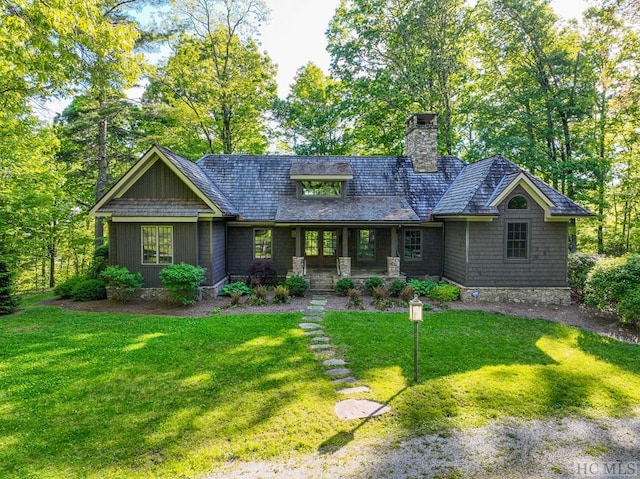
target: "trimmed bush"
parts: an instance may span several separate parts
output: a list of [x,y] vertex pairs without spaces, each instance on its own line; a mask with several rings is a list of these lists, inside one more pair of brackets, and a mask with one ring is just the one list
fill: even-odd
[[376,277],[370,277],[364,281],[364,286],[366,291],[369,295],[373,295],[374,288],[383,286],[384,284],[382,280],[380,278]]
[[143,283],[143,278],[141,272],[132,273],[125,267],[113,266],[109,266],[101,273],[101,277],[109,287],[113,288],[113,299],[120,301],[127,301],[131,299],[136,291],[142,287]]
[[407,283],[413,287],[415,293],[419,296],[428,296],[432,289],[439,283],[433,280],[427,280],[421,281],[416,279],[412,279]]
[[342,278],[335,283],[334,289],[336,293],[342,296],[347,296],[350,289],[355,289],[355,284],[351,278],[345,277],[347,278]]
[[364,309],[362,298],[362,294],[360,290],[354,288],[348,290],[347,295],[349,299],[347,306],[349,308]]
[[602,258],[596,263],[589,273],[585,284],[584,293],[584,301],[588,306],[605,311],[615,311],[616,304],[619,300],[621,296],[621,288],[619,284],[620,269],[627,260],[622,257],[617,258]]
[[247,279],[247,284],[252,287],[263,285],[266,286],[275,286],[278,282],[278,278],[276,269],[271,260],[255,260],[250,266],[249,271],[249,275]]
[[289,290],[291,296],[304,297],[307,291],[308,291],[309,285],[306,279],[299,275],[295,275],[286,279],[284,284]]
[[617,305],[617,311],[620,316],[620,321],[623,323],[636,324],[640,324],[640,287],[636,286],[633,290],[627,292]]
[[199,266],[195,266],[184,263],[170,265],[160,271],[160,279],[163,286],[171,292],[173,299],[183,305],[189,305],[198,302],[199,287],[204,281],[205,270]]
[[596,263],[596,258],[590,255],[582,253],[573,253],[568,255],[568,268],[567,272],[568,278],[568,284],[573,292],[580,296],[583,296],[586,282],[589,273]]
[[54,294],[62,299],[72,299],[72,292],[74,287],[81,282],[86,280],[87,278],[83,276],[75,276],[68,279],[64,282],[57,285],[54,289]]
[[15,312],[20,303],[19,299],[15,294],[14,288],[13,275],[9,270],[5,262],[0,262],[0,315],[9,314]]
[[106,299],[106,285],[104,281],[97,279],[83,279],[74,286],[71,293],[71,298],[77,301],[83,302],[88,301],[101,300]]
[[429,298],[435,301],[448,302],[455,301],[458,299],[460,291],[458,287],[454,285],[447,283],[439,283],[434,286],[430,291],[428,295]]
[[238,281],[238,282],[229,283],[222,288],[219,295],[224,296],[231,296],[231,294],[235,292],[239,292],[244,295],[245,294],[250,294],[254,291],[243,282]]

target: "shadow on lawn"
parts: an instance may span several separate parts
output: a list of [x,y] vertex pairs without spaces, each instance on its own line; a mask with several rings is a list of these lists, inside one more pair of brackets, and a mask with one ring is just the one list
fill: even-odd
[[[262,453],[268,457],[286,451],[313,447],[314,441],[338,425],[330,410],[333,388],[322,380],[322,371],[308,350],[308,341],[297,328],[300,314],[282,314],[265,321],[263,317],[220,317],[204,319],[140,317],[84,313],[65,314],[54,308],[42,308],[4,319],[0,341],[0,477],[42,477],[133,476],[137,470],[156,476],[166,475],[165,464],[172,475],[180,475],[180,466],[205,472],[213,464]],[[300,416],[310,411],[315,415],[317,404],[327,405],[325,417],[315,418],[325,425],[312,433],[300,432]],[[32,331],[10,332],[33,323]]]

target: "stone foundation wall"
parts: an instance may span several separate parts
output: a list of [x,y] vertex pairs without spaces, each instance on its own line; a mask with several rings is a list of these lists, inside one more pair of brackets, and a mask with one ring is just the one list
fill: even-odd
[[569,305],[571,301],[570,288],[554,287],[516,287],[512,288],[500,287],[483,287],[471,288],[462,286],[450,281],[460,287],[460,298],[462,302],[508,303],[525,303],[551,305]]
[[[163,288],[142,288],[133,293],[132,299],[138,299],[146,301],[171,301],[171,292]],[[229,282],[225,279],[212,286],[207,286],[199,288],[199,301],[202,300],[212,299],[218,296],[219,293],[223,286]],[[113,299],[113,288],[107,287],[107,299]]]

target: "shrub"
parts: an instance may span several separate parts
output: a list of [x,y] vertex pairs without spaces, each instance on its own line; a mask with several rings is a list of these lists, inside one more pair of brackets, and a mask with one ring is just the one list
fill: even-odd
[[583,295],[586,281],[589,273],[596,263],[596,260],[593,256],[582,253],[573,253],[568,256],[568,283],[573,292],[581,296]]
[[458,299],[460,290],[457,286],[447,283],[439,283],[434,286],[430,291],[428,295],[429,298],[438,301],[447,302],[454,301]]
[[113,298],[120,301],[127,301],[131,299],[134,292],[141,288],[143,284],[143,278],[141,272],[131,273],[126,267],[112,266],[108,266],[101,274],[101,278],[105,281],[108,286],[113,288]]
[[289,289],[283,285],[278,285],[274,290],[275,296],[274,294],[273,303],[276,304],[284,304],[290,302],[290,296]]
[[231,307],[235,307],[240,305],[240,300],[242,297],[242,295],[239,291],[235,291],[230,294],[230,300],[231,298],[230,305]]
[[68,279],[64,282],[57,285],[54,289],[54,294],[58,296],[62,299],[72,299],[72,294],[73,288],[78,284],[86,279],[84,276],[75,276]]
[[407,282],[405,280],[401,279],[395,279],[390,283],[389,288],[389,292],[392,297],[399,297],[402,290],[407,286]]
[[355,289],[355,284],[351,278],[345,277],[347,278],[342,278],[335,283],[334,289],[336,293],[342,296],[347,296],[350,289]]
[[591,307],[601,310],[615,311],[615,305],[619,299],[620,289],[618,284],[620,267],[625,263],[625,258],[602,258],[592,268],[587,277],[584,290],[584,302]]
[[414,289],[415,294],[419,296],[428,296],[431,291],[439,282],[430,279],[422,281],[415,279],[413,279],[408,282]]
[[160,278],[162,285],[172,293],[172,298],[183,305],[187,305],[194,304],[198,299],[199,287],[204,281],[205,270],[199,266],[195,266],[184,263],[179,263],[163,268],[160,272]]
[[407,284],[400,292],[399,297],[403,302],[407,303],[413,299],[415,295],[415,291],[412,285]]
[[107,268],[109,256],[109,250],[108,245],[104,245],[97,247],[94,251],[92,263],[87,272],[85,277],[92,279],[99,279],[102,272]]
[[256,260],[249,266],[249,276],[246,283],[252,287],[262,285],[276,285],[278,281],[277,273],[274,264],[269,260]]
[[347,295],[350,298],[346,307],[350,308],[364,309],[364,307],[361,295],[361,290],[353,288],[348,290]]
[[379,287],[384,285],[383,281],[380,278],[376,277],[371,277],[367,279],[366,279],[364,283],[364,285],[365,289],[368,294],[372,295],[375,287]]
[[309,287],[307,280],[301,276],[295,275],[287,278],[284,284],[289,290],[291,296],[295,296],[304,297]]
[[239,281],[237,282],[229,283],[222,288],[219,295],[224,296],[229,296],[235,292],[239,292],[242,294],[251,294],[253,290],[243,282]]
[[20,303],[19,298],[15,295],[13,277],[5,262],[0,262],[0,315],[9,314],[15,312]]
[[106,285],[104,281],[97,279],[84,279],[73,286],[71,294],[71,298],[77,301],[90,301],[106,299]]
[[623,323],[636,324],[636,325],[640,324],[640,286],[637,286],[628,292],[622,297],[617,306],[617,312],[620,316],[620,321]]
[[377,309],[381,310],[385,310],[392,306],[393,306],[393,302],[389,297],[389,290],[384,286],[376,286],[372,288],[373,304]]
[[248,301],[251,305],[258,306],[262,306],[267,304],[267,288],[263,286],[258,286],[252,289],[252,293]]

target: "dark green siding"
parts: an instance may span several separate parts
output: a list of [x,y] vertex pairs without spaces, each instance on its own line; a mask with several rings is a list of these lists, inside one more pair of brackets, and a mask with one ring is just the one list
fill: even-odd
[[168,166],[161,161],[157,161],[141,176],[136,183],[129,188],[123,196],[127,198],[198,198],[178,176],[171,171]]
[[[423,279],[425,275],[434,276],[441,276],[443,272],[443,231],[441,227],[430,227],[426,228],[421,228],[422,234],[422,258],[418,260],[414,259],[407,259],[403,258],[405,228],[401,229],[398,235],[398,246],[401,259],[401,272],[411,278]],[[417,228],[407,228],[411,230]]]
[[[248,274],[249,269],[253,260],[253,235],[254,227],[229,227],[227,231],[228,238],[227,249],[227,262],[229,275],[240,276]],[[292,267],[292,258],[295,254],[295,240],[292,236],[292,229],[287,227],[272,228],[272,261],[279,277],[285,277],[287,273]]]
[[467,271],[466,256],[466,235],[467,221],[461,221],[457,222],[451,221],[446,221],[444,228],[444,234],[445,238],[444,249],[444,275],[448,278],[461,284],[466,284],[466,275]]
[[173,239],[174,263],[183,262],[194,265],[198,264],[197,252],[198,244],[197,223],[110,223],[115,237],[115,253],[118,265],[127,267],[132,272],[142,272],[146,287],[160,287],[159,271],[167,265],[142,265],[141,226],[173,226]]

